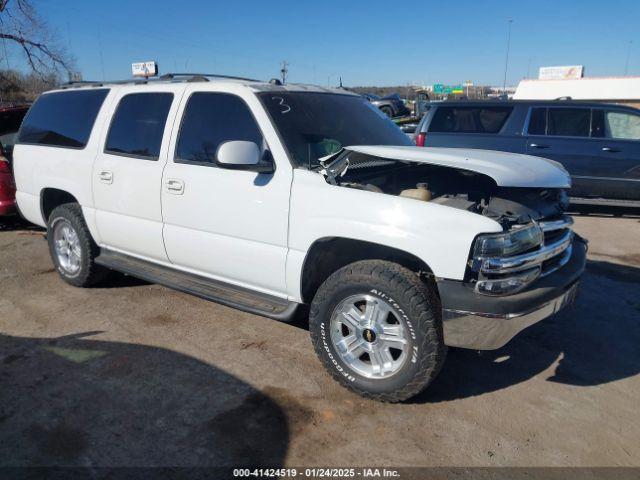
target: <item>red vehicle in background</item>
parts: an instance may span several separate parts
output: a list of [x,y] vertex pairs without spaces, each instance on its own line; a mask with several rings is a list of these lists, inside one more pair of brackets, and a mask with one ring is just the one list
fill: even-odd
[[9,215],[16,212],[15,191],[15,184],[13,176],[11,163],[13,147],[15,143],[16,136],[22,121],[29,108],[28,104],[18,106],[8,106],[0,107],[0,216]]

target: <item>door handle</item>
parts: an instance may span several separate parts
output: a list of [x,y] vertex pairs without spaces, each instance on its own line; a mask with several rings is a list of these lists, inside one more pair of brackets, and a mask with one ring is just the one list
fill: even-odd
[[100,171],[99,175],[98,175],[101,182],[108,184],[112,184],[113,182],[113,173],[110,171],[103,170],[105,171]]
[[166,188],[167,191],[172,194],[179,195],[183,194],[184,190],[184,183],[182,180],[174,179],[168,179],[165,184]]
[[533,148],[544,149],[544,148],[548,148],[548,145],[543,144],[531,143],[529,146]]
[[616,153],[621,151],[620,150],[616,148],[612,147],[603,147],[601,150],[604,152]]

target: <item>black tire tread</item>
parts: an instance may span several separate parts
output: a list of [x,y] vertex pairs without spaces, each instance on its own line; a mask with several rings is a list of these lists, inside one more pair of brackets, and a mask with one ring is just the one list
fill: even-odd
[[[311,338],[316,353],[335,380],[358,395],[378,401],[391,403],[407,400],[424,390],[440,371],[446,357],[446,346],[444,345],[441,321],[434,315],[439,303],[432,287],[414,272],[396,263],[382,260],[365,260],[352,263],[336,271],[321,285],[311,305],[309,322]],[[397,301],[410,307],[408,314],[416,322],[416,327],[422,330],[424,340],[420,348],[421,352],[431,351],[428,355],[421,355],[416,375],[401,388],[391,393],[373,393],[359,388],[351,382],[346,381],[329,363],[325,355],[317,325],[320,320],[318,304],[326,301],[333,291],[355,279],[378,281],[383,280],[395,294]]]
[[88,252],[88,255],[82,255],[81,270],[79,276],[71,278],[61,274],[62,279],[71,285],[78,287],[90,287],[102,281],[108,275],[109,270],[95,263],[95,259],[100,253],[100,249],[92,238],[85,221],[80,204],[75,203],[68,203],[57,206],[51,213],[47,225],[47,236],[51,255],[55,265],[55,256],[53,242],[53,220],[60,217],[67,219],[73,226],[77,233],[81,246],[82,252]]

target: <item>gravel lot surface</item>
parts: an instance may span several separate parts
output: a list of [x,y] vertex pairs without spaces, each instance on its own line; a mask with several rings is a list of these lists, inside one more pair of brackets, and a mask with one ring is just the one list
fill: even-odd
[[589,263],[576,306],[527,329],[499,351],[481,353],[451,348],[443,371],[429,389],[409,403],[390,405],[364,400],[340,388],[322,368],[313,351],[304,322],[285,324],[245,313],[118,274],[98,288],[76,289],[64,283],[53,270],[42,232],[11,221],[0,225],[0,466],[39,465],[127,466],[162,465],[412,466],[640,466],[640,216],[617,217],[605,215],[576,215],[576,230],[590,240]]

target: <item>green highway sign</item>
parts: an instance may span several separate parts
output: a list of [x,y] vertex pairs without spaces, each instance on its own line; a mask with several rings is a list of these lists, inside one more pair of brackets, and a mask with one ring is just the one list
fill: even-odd
[[433,84],[433,93],[438,94],[462,94],[464,91],[462,85],[453,85],[437,84]]

